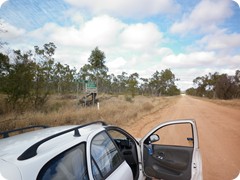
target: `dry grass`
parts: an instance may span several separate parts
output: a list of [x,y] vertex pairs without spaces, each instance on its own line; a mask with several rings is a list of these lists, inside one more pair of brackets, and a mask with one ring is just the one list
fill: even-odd
[[175,102],[177,98],[152,97],[138,96],[130,101],[126,100],[125,96],[111,96],[103,95],[100,98],[100,109],[98,110],[97,106],[90,107],[86,108],[81,107],[77,105],[77,99],[71,98],[67,99],[56,96],[51,97],[46,105],[41,112],[37,112],[31,111],[20,114],[12,113],[0,115],[0,131],[4,131],[6,130],[29,126],[30,125],[43,125],[54,126],[70,124],[80,124],[94,121],[99,120],[103,120],[108,123],[120,126],[128,124],[146,115],[155,111],[163,108]]
[[206,98],[194,97],[205,101],[206,101],[214,103],[220,105],[229,107],[239,109],[240,107],[240,99],[226,100],[214,99],[210,99]]
[[212,102],[216,104],[222,105],[234,108],[238,108],[239,110],[240,106],[240,99],[236,99],[232,100],[209,100]]

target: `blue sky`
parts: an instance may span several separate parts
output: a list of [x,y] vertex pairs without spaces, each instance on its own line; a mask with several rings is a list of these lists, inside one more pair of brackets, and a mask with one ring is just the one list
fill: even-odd
[[8,32],[0,33],[0,38],[9,44],[0,50],[5,53],[9,53],[11,49],[16,49],[27,50],[32,49],[36,45],[41,46],[46,43],[53,42],[57,47],[55,55],[55,60],[69,65],[78,69],[86,64],[92,50],[97,46],[101,50],[105,52],[107,65],[110,73],[117,75],[124,71],[130,74],[135,72],[139,73],[141,77],[149,78],[156,70],[161,71],[169,67],[180,81],[176,83],[180,89],[184,90],[192,86],[192,80],[198,76],[204,75],[210,72],[215,72],[226,73],[233,75],[237,69],[240,69],[240,9],[237,3],[231,0],[135,0],[80,0],[7,0],[2,5],[0,9],[0,16],[2,23],[2,27]]

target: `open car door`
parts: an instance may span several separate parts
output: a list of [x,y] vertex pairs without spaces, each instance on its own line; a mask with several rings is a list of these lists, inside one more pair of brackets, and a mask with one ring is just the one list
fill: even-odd
[[149,132],[140,142],[141,147],[142,159],[143,171],[146,176],[150,178],[169,180],[202,180],[202,162],[199,147],[198,138],[198,134],[196,124],[194,120],[175,120],[162,123]]

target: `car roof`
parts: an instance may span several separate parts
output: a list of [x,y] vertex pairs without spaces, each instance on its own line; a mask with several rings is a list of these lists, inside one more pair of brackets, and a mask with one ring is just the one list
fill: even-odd
[[[0,140],[0,159],[10,162],[12,162],[16,161],[21,154],[30,147],[36,143],[44,139],[63,131],[78,127],[78,125],[72,125],[70,126],[62,126],[47,128],[21,134],[6,138]],[[71,148],[71,142],[75,140],[73,131],[72,131],[57,137],[56,137],[52,139],[41,144],[41,147],[39,147],[38,152],[46,153],[49,149],[55,149],[60,146],[66,146],[66,150],[69,145]],[[87,138],[90,133],[99,129],[103,128],[102,124],[96,123],[98,124],[92,124],[78,129],[81,135],[80,139],[78,138],[78,142],[82,141],[82,142],[86,141]]]

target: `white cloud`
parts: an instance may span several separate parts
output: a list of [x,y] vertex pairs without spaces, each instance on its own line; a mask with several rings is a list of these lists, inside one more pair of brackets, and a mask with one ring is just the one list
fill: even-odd
[[212,34],[207,35],[197,42],[198,45],[202,45],[205,49],[210,50],[217,50],[226,51],[228,52],[236,48],[240,49],[240,34],[236,33],[230,34],[228,34],[222,30],[219,30]]
[[25,29],[17,28],[6,22],[2,22],[2,26],[3,32],[0,32],[0,38],[2,38],[4,40],[10,41],[20,37],[27,31],[23,30]]
[[45,36],[45,38],[48,38],[52,41],[62,45],[73,46],[90,47],[92,48],[96,46],[110,46],[117,42],[117,36],[124,26],[124,24],[116,19],[105,15],[101,16],[95,17],[94,18],[82,24],[82,26],[78,28],[78,27],[73,26],[69,27],[61,27],[55,24],[49,23],[51,24],[46,24],[43,28],[36,30],[35,31],[31,33],[31,35],[37,38],[41,38],[41,36]]
[[[105,15],[95,17],[90,20],[83,23],[79,27],[75,26],[67,27],[62,27],[52,23],[45,24],[45,26],[41,28],[29,33],[29,37],[40,40],[45,39],[53,42],[57,45],[72,47],[77,47],[80,49],[88,50],[92,49],[97,46],[103,48],[112,52],[115,51],[124,53],[128,53],[133,50],[136,54],[154,50],[159,47],[163,39],[163,34],[158,30],[157,26],[153,23],[147,23],[127,24],[115,18]],[[162,52],[157,53],[165,53],[162,49]],[[119,56],[118,54],[115,58]]]
[[95,15],[100,15],[98,14],[106,13],[123,17],[127,17],[136,18],[145,17],[155,15],[162,13],[173,13],[179,10],[179,5],[177,4],[172,0],[130,0],[126,1],[120,0],[100,0],[102,1],[96,0],[80,0],[82,1],[76,0],[64,0],[67,2],[71,4],[76,8],[76,7],[84,9],[86,9]]
[[212,73],[217,72],[222,73],[226,73],[232,76],[235,72],[240,66],[240,55],[230,56],[232,55],[227,55],[223,56],[214,52],[215,51],[200,51],[198,52],[194,52],[187,54],[184,53],[167,55],[168,56],[163,57],[161,62],[159,62],[159,64],[155,66],[155,69],[159,68],[160,69],[170,68],[173,72],[177,78],[181,79],[180,80],[177,84],[182,90],[186,90],[188,88],[192,87],[192,80],[199,76],[203,76],[209,73],[210,72]]
[[64,11],[64,16],[65,14],[66,18],[70,18],[71,22],[75,24],[80,24],[84,23],[85,18],[84,16],[79,10],[75,9],[71,9],[69,10],[65,12]]
[[123,47],[135,50],[143,50],[143,51],[149,48],[157,47],[159,43],[160,43],[162,38],[162,34],[158,29],[156,25],[152,23],[142,24],[139,23],[139,24],[130,25],[124,29],[120,36],[122,43]]
[[2,5],[8,0],[0,0],[0,7],[1,9]]
[[[171,68],[176,77],[181,79],[179,86],[183,89],[189,86],[195,77],[210,72],[220,71],[234,72],[232,71],[240,66],[240,55],[230,56],[231,55],[220,56],[215,50],[220,50],[230,48],[239,48],[239,34],[228,34],[224,31],[219,30],[202,38],[198,43],[201,46],[205,46],[202,51],[197,50],[190,53],[184,53],[174,54],[173,50],[162,46],[164,41],[163,34],[154,23],[135,23],[129,24],[107,15],[100,15],[88,20],[84,19],[79,13],[71,20],[76,23],[68,27],[63,27],[53,23],[44,24],[45,26],[29,33],[14,27],[9,28],[12,33],[11,37],[20,37],[31,40],[28,44],[35,43],[32,45],[40,45],[49,42],[54,42],[57,47],[55,55],[56,61],[79,68],[86,64],[92,50],[97,46],[106,54],[106,65],[108,66],[110,73],[119,74],[124,71],[130,74],[135,72],[139,73],[141,77],[150,77],[156,70],[160,71],[167,68]],[[197,17],[206,25],[210,22],[204,20],[204,18]],[[193,25],[193,29],[202,26],[197,23]]]
[[126,65],[127,61],[122,57],[119,57],[117,58],[112,61],[106,63],[107,67],[112,70],[113,70],[113,71],[123,67]]
[[165,47],[161,47],[163,48],[156,49],[156,53],[159,57],[163,57],[173,54],[173,51],[170,49]]
[[187,68],[202,67],[206,67],[211,65],[212,64],[216,63],[215,54],[213,51],[209,52],[206,52],[203,51],[199,52],[194,52],[187,54],[181,53],[177,55],[173,54],[166,56],[162,59],[161,64],[162,64],[168,67],[179,68]]
[[154,23],[147,23],[127,24],[115,18],[105,15],[103,15],[94,17],[88,21],[80,22],[80,25],[76,24],[69,27],[63,27],[53,23],[46,24],[41,28],[28,33],[27,35],[32,41],[41,42],[33,44],[42,44],[46,43],[45,40],[48,42],[54,42],[57,47],[56,54],[56,60],[68,64],[73,67],[74,66],[78,68],[87,63],[87,60],[90,55],[92,49],[98,46],[101,50],[105,52],[107,65],[114,71],[128,69],[130,66],[137,71],[138,67],[142,67],[150,63],[157,57],[162,57],[172,52],[167,48],[160,48],[160,45],[163,40],[163,35]]
[[190,31],[195,30],[199,32],[212,32],[216,30],[217,29],[217,25],[224,20],[232,15],[232,11],[230,5],[231,1],[225,0],[217,0],[219,1],[211,0],[201,0],[199,4],[197,4],[190,14],[183,17],[182,21],[174,23],[171,28],[170,31],[173,33],[182,33],[184,34]]
[[88,50],[82,50],[84,49],[79,50],[78,48],[68,48],[65,46],[58,46],[56,50],[55,57],[56,61],[61,62],[63,64],[68,64],[71,68],[75,67],[79,70],[84,64],[87,64],[88,60],[89,57],[91,52]]
[[117,41],[118,34],[121,32],[125,25],[117,19],[104,15],[105,16],[101,16],[93,18],[92,20],[85,23],[85,24],[81,30],[81,37],[83,41],[88,44],[95,45],[109,46],[114,45]]

